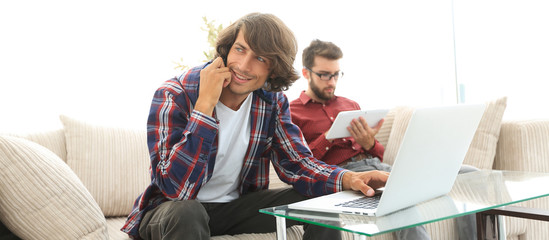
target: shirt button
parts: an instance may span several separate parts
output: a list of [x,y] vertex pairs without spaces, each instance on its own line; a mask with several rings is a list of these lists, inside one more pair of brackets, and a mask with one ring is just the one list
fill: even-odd
[[352,149],[355,150],[357,149],[353,146]]
[[347,139],[344,138],[343,141],[345,142]]
[[332,120],[334,120],[334,118],[332,117],[329,118]]
[[326,147],[326,150],[329,150],[329,147]]

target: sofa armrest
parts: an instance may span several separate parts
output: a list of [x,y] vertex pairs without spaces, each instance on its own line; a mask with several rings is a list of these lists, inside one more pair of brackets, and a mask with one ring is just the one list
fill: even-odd
[[525,120],[523,121],[506,121],[502,123],[493,168],[500,170],[527,171],[538,172],[549,172],[549,120]]

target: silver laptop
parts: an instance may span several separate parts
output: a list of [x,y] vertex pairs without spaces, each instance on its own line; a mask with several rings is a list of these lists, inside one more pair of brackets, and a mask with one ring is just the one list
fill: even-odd
[[[365,197],[362,193],[353,191],[344,191],[290,204],[288,208],[312,211],[357,214],[375,216],[382,216],[446,194],[450,191],[476,131],[485,109],[484,103],[476,105],[458,105],[415,109],[412,116],[395,159],[390,176],[381,194],[374,197]],[[366,206],[352,203],[362,201],[371,201],[374,206]]]

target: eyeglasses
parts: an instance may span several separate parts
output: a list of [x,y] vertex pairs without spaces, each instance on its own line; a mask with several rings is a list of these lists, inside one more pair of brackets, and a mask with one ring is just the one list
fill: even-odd
[[311,72],[315,74],[323,81],[328,81],[332,79],[333,78],[336,80],[343,77],[344,73],[342,72],[337,72],[334,74],[323,73],[319,73],[315,72],[310,69],[306,67],[304,68]]

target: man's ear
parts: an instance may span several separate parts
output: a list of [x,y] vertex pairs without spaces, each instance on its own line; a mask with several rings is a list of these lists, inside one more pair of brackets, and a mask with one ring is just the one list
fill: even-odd
[[303,68],[302,69],[302,75],[308,80],[309,79],[309,75],[308,72],[309,72],[305,67]]

